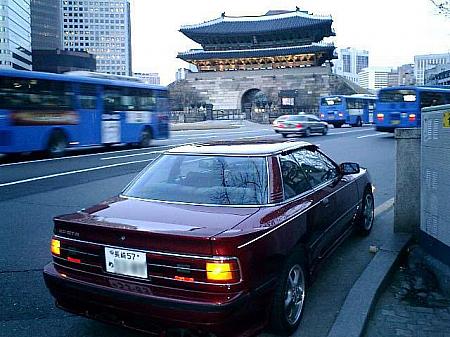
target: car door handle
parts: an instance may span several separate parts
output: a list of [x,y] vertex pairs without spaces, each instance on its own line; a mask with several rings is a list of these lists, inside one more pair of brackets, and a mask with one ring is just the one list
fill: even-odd
[[321,203],[324,207],[328,207],[330,203],[329,200],[328,196],[327,198],[322,199]]

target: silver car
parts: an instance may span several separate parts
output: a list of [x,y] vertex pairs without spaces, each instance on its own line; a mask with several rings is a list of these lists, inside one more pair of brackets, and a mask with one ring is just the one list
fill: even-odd
[[326,135],[328,131],[328,124],[322,121],[317,117],[313,115],[301,114],[303,115],[289,115],[281,116],[274,121],[273,125],[275,133],[280,133],[283,137],[287,137],[287,135],[292,134],[299,135],[307,137],[314,133],[319,133],[323,135]]

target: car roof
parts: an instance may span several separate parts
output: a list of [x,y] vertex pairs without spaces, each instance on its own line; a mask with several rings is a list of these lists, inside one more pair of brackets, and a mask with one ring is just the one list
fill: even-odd
[[234,156],[267,156],[287,152],[301,148],[317,149],[317,146],[307,142],[301,141],[284,141],[274,139],[276,140],[259,140],[237,141],[218,141],[207,143],[201,143],[185,145],[168,150],[164,153],[171,154],[211,155]]

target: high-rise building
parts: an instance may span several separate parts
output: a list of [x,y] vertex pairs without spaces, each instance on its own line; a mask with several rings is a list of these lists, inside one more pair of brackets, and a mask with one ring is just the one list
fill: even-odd
[[133,77],[136,77],[141,79],[144,83],[149,84],[156,85],[160,85],[160,78],[158,73],[149,73],[137,72],[133,72]]
[[31,42],[33,50],[51,50],[62,49],[61,28],[61,1],[57,0],[31,0]]
[[392,69],[387,67],[369,67],[361,70],[358,75],[359,81],[359,85],[364,88],[371,90],[376,90],[388,86],[389,82],[389,77],[392,72]]
[[31,35],[30,0],[1,0],[0,5],[0,67],[5,67],[23,70],[32,70]]
[[450,52],[447,53],[438,54],[416,55],[414,58],[414,62],[415,66],[414,67],[416,82],[417,85],[425,85],[425,71],[435,67],[442,64],[450,64]]
[[450,63],[446,63],[448,64],[442,64],[435,66],[435,67],[425,71],[425,85],[450,85]]
[[64,49],[72,51],[86,51],[95,55],[98,72],[120,75],[127,75],[131,76],[131,34],[130,11],[130,4],[129,0],[111,0],[103,2],[83,0],[62,0],[62,19],[63,43]]
[[333,61],[334,65],[333,70],[334,73],[342,76],[348,80],[358,84],[358,73],[363,69],[369,67],[369,52],[365,50],[361,50],[348,47],[350,48],[337,49],[337,60]]

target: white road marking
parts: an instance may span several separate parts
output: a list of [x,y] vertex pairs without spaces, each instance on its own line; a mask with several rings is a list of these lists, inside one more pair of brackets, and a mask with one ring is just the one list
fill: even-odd
[[373,134],[361,136],[357,137],[357,139],[359,139],[371,137],[384,135],[384,133],[375,133],[377,134]]
[[[18,162],[2,164],[0,164],[0,168],[4,167],[29,164],[33,163],[46,162],[79,158],[106,155],[103,151],[102,153],[94,153],[78,155],[69,156],[56,158],[50,158]],[[271,129],[260,129],[262,130],[248,131],[242,131],[230,133],[214,133],[220,135],[231,135],[241,133],[258,133],[262,131],[271,131]],[[357,132],[370,131],[368,130],[350,130],[352,131],[336,132],[329,132],[329,135],[342,134]],[[145,149],[126,149],[124,150],[113,151],[110,153],[124,153],[134,151],[141,151]],[[169,148],[175,146],[180,146],[185,145],[191,143],[186,143],[178,144],[174,143],[176,144],[170,145],[157,146],[158,149]],[[197,138],[198,139],[218,138],[218,136],[211,136],[207,137],[201,137]],[[272,135],[272,133],[268,133],[261,136],[256,136],[257,138],[261,138]],[[196,139],[196,138],[189,138],[178,136],[181,140]],[[165,140],[158,140],[161,141],[167,141],[174,140],[175,136],[169,139]],[[188,136],[198,136],[196,135],[185,135]],[[244,137],[247,138],[256,138],[254,137]],[[76,150],[80,150],[84,148],[80,148]],[[207,133],[202,135],[208,135]]]
[[155,151],[139,153],[126,155],[116,156],[101,158],[99,159],[104,160],[109,160],[123,158],[138,156],[148,155],[153,154],[162,153],[166,151],[167,150],[163,150],[159,151]]
[[373,131],[373,129],[362,129],[358,130],[354,130],[341,132],[330,132],[329,134],[337,135],[338,134],[345,134],[358,132],[362,132]]
[[148,159],[144,159],[146,160],[141,160],[114,164],[96,167],[65,172],[48,175],[35,177],[21,180],[4,183],[0,183],[0,187],[3,187],[15,185],[31,182],[52,178],[57,177],[64,176],[81,173],[99,170],[109,168],[133,164],[153,161]]
[[383,213],[391,209],[394,205],[394,197],[393,197],[386,201],[382,204],[375,208],[375,216],[378,216]]

